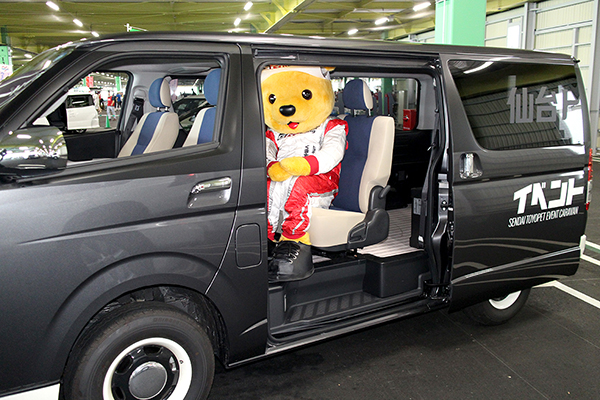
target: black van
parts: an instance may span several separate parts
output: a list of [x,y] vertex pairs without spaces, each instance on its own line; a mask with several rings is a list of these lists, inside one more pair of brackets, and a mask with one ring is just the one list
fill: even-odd
[[[210,391],[216,358],[228,368],[331,337],[388,321],[443,308],[463,310],[482,323],[499,324],[511,318],[523,305],[532,286],[576,273],[583,244],[592,174],[588,111],[577,61],[563,55],[513,50],[255,35],[222,35],[187,33],[141,33],[66,45],[44,52],[0,85],[0,283],[0,397],[26,399],[204,399]],[[364,114],[385,120],[387,139],[369,148],[383,164],[383,182],[363,192],[361,215],[339,240],[330,240],[329,230],[341,225],[313,214],[314,228],[321,229],[321,242],[313,240],[314,275],[296,282],[269,283],[266,204],[265,128],[260,85],[261,70],[271,65],[332,66],[331,81],[340,96],[346,83],[359,77],[371,88],[375,99],[373,110],[347,110],[340,98],[336,106],[338,114]],[[59,102],[67,92],[93,73],[128,77],[118,126],[95,129],[81,134],[67,133]],[[179,82],[194,82],[211,106],[202,109],[190,129],[182,129],[170,107],[169,91]],[[148,120],[164,121],[148,129]],[[48,124],[35,123],[44,116]]]

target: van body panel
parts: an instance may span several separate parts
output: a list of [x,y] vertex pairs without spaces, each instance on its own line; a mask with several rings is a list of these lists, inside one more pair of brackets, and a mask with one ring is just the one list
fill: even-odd
[[[451,310],[532,286],[533,281],[540,283],[575,273],[580,259],[572,254],[584,232],[587,216],[586,206],[589,129],[587,122],[587,109],[582,83],[574,65],[552,67],[522,59],[510,66],[499,64],[493,83],[484,83],[486,67],[495,68],[494,60],[478,58],[479,68],[467,78],[465,73],[456,70],[456,66],[466,62],[460,56],[446,55],[441,58],[447,67],[445,73],[452,142],[452,179],[454,235],[452,281],[453,286]],[[556,77],[548,73],[536,80],[531,71],[518,73],[536,68],[542,71],[556,71]],[[525,129],[540,142],[528,142],[524,135]],[[569,112],[571,116],[581,115],[581,120],[574,123],[568,119]],[[579,100],[575,100],[568,89],[579,93]],[[565,133],[565,140],[558,137],[558,133]],[[485,114],[477,115],[485,108]],[[519,109],[514,102],[516,97]]]
[[[236,88],[240,86],[239,48],[230,45],[232,52],[222,77],[233,90],[225,96],[228,106],[223,110],[222,137],[220,144],[178,150],[176,154],[163,153],[76,165],[58,173],[22,181],[18,184],[3,184],[0,191],[0,200],[3,223],[0,227],[1,281],[14,281],[0,292],[0,306],[9,312],[3,314],[0,334],[10,346],[3,346],[3,360],[10,368],[0,368],[0,393],[9,393],[26,386],[59,381],[71,348],[85,325],[106,305],[128,292],[151,286],[180,286],[199,293],[206,292],[223,262],[233,229],[239,195],[241,174],[241,94]],[[229,194],[216,203],[201,195],[191,208],[192,190],[196,184],[225,177],[232,181]],[[64,71],[53,76],[53,84],[38,89],[34,103],[50,103],[56,86],[63,86],[73,76]],[[98,63],[97,57],[83,57],[70,62],[67,71],[93,69]],[[23,121],[29,117],[25,106],[11,121]],[[108,51],[103,56],[115,58],[115,54]],[[228,46],[220,46],[222,53]]]
[[480,270],[462,276],[452,281],[453,291],[460,294],[452,298],[451,311],[463,308],[472,304],[485,301],[491,298],[501,298],[507,295],[507,284],[509,284],[512,291],[522,290],[567,276],[575,274],[579,266],[580,250],[579,247],[546,254],[527,260],[521,260],[513,263]]
[[[22,371],[28,376],[40,364],[40,373],[47,379],[55,379],[60,371],[47,369],[45,359],[53,355],[48,342],[60,339],[62,350],[70,348],[81,329],[106,303],[128,291],[153,284],[176,284],[201,292],[205,291],[217,269],[230,234],[235,209],[184,217],[189,189],[202,177],[175,176],[169,177],[79,185],[74,182],[66,186],[48,186],[32,187],[25,190],[5,190],[0,193],[0,200],[9,217],[4,220],[1,234],[3,238],[1,279],[21,282],[24,286],[12,285],[1,292],[0,303],[12,311],[4,315],[0,336],[14,338],[10,352],[3,352],[5,360],[17,368],[6,372],[0,381],[7,385],[21,386],[16,371]],[[24,215],[32,212],[40,216],[41,221],[33,225],[23,224]],[[55,190],[62,190],[61,205],[47,200]],[[43,328],[54,324],[59,332],[48,332]],[[67,354],[63,351],[56,354],[63,362]],[[64,220],[63,215],[73,215],[69,221]],[[84,296],[87,301],[79,303],[79,296]],[[27,288],[28,295],[23,295],[23,287]],[[68,327],[71,332],[60,332]],[[119,201],[113,201],[118,192]],[[215,241],[206,241],[207,235]]]

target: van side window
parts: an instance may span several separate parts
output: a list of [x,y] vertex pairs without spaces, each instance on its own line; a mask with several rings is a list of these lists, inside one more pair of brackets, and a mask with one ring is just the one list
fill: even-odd
[[506,150],[571,145],[583,145],[584,139],[581,93],[573,66],[521,63],[491,62],[451,60],[448,64],[459,93],[474,136],[481,147],[491,150]]
[[5,138],[1,144],[6,151],[3,163],[16,168],[50,167],[54,170],[81,165],[82,162],[107,160],[140,155],[214,142],[218,137],[219,118],[221,114],[219,104],[224,98],[219,92],[223,63],[213,58],[199,57],[195,59],[142,60],[129,58],[111,62],[79,77],[74,85],[61,90],[62,96],[55,92],[47,107],[41,110],[12,137]]
[[[371,90],[373,98],[373,106],[372,115],[377,116],[377,115],[390,116],[394,118],[396,126],[401,130],[413,130],[416,128],[419,116],[419,80],[412,78],[396,77],[386,78],[357,76],[366,82]],[[342,91],[345,85],[351,78],[346,77],[342,78],[332,79],[332,83],[336,96],[336,101],[333,113],[344,114],[350,111],[345,108],[341,96]]]

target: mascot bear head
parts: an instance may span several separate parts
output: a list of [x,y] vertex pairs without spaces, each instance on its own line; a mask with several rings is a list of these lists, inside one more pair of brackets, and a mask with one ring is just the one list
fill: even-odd
[[333,110],[335,98],[327,69],[319,67],[301,66],[292,67],[288,66],[274,66],[262,72],[262,91],[265,119],[266,125],[278,133],[293,134],[307,132],[317,127],[326,120]]

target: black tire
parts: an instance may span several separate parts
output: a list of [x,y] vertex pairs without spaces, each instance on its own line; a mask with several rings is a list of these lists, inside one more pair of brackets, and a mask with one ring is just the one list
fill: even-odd
[[463,310],[466,315],[477,323],[484,325],[499,325],[505,323],[516,315],[524,306],[530,293],[530,289],[526,289],[518,292],[514,292],[501,298],[491,299],[481,303],[476,304]]
[[150,399],[190,400],[205,399],[210,391],[214,374],[214,357],[212,345],[205,331],[190,316],[175,308],[158,302],[144,302],[124,306],[104,316],[82,335],[71,354],[65,370],[64,389],[64,398],[68,400],[97,400]]

